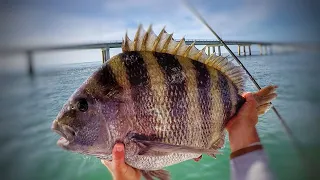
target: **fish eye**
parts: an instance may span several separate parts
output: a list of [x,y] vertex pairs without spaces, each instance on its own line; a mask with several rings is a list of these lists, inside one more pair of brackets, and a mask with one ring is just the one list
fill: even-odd
[[79,99],[77,103],[77,109],[82,112],[84,112],[88,110],[88,105],[87,101],[83,98],[81,99]]

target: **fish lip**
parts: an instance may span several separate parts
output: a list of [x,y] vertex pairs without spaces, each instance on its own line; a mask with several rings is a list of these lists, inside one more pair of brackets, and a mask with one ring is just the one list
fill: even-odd
[[67,138],[62,137],[57,141],[57,145],[62,148],[68,150],[70,150],[70,146],[71,142],[66,139]]
[[75,131],[70,127],[66,125],[58,123],[57,119],[56,121],[55,119],[52,125],[51,130],[60,135],[61,137],[57,142],[58,146],[63,145],[63,146],[68,145],[72,142],[74,141]]

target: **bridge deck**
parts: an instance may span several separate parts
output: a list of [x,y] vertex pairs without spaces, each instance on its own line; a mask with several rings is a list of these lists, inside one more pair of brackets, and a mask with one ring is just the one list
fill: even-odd
[[[102,49],[102,62],[104,62],[110,58],[110,54],[109,52],[110,48],[120,48],[122,44],[122,41],[109,41],[111,42],[99,43],[77,44],[72,45],[50,46],[45,47],[45,46],[40,47],[13,49],[0,49],[0,53],[24,53],[27,55],[29,74],[33,75],[34,72],[33,67],[33,54],[39,52],[59,50],[71,50],[94,49]],[[246,45],[249,51],[248,55],[251,55],[251,45],[258,45],[260,48],[260,55],[269,53],[267,47],[273,45],[289,45],[290,43],[273,42],[251,41],[223,41],[228,45],[238,45],[238,55],[241,55],[241,46],[243,50],[243,55],[246,55]],[[221,55],[221,50],[220,46],[224,46],[218,41],[214,40],[194,39],[189,39],[184,41],[189,45],[195,42],[195,45],[202,45],[207,46],[207,52],[210,56],[210,49],[212,49],[212,53],[216,53],[215,48],[217,46],[218,55]],[[271,54],[271,48],[270,51]]]
[[[118,40],[119,41],[112,41],[100,43],[94,43],[78,44],[66,45],[54,46],[50,46],[34,47],[30,48],[10,49],[0,49],[0,52],[29,52],[27,51],[36,52],[43,51],[64,50],[91,49],[112,48],[120,48],[122,44],[122,41]],[[261,45],[265,46],[272,45],[281,45],[286,43],[276,42],[272,42],[252,41],[226,41],[224,42],[228,45],[238,45],[242,46],[257,45]],[[184,42],[189,45],[195,42],[195,45],[205,45],[218,46],[222,46],[222,45],[219,41],[207,39],[188,39]]]

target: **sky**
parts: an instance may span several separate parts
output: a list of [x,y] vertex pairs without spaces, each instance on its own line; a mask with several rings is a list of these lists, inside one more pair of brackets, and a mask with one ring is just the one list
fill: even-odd
[[[0,0],[0,50],[20,48],[71,44],[105,42],[113,40],[121,40],[127,30],[132,39],[140,22],[146,29],[151,23],[156,34],[165,26],[168,33],[174,33],[174,38],[180,38],[184,36],[188,39],[215,39],[205,26],[184,6],[180,0],[87,0]],[[202,14],[212,27],[224,40],[240,40],[297,42],[304,41],[320,42],[320,31],[319,12],[320,2],[309,0],[236,0],[232,1],[224,0],[188,0],[192,5]],[[101,61],[101,54],[99,50],[86,51],[58,52],[36,54],[36,61],[38,65],[93,61]],[[1,53],[0,58],[0,66],[7,67],[23,64],[20,59],[24,59],[24,55],[10,55]],[[118,53],[120,49],[112,49],[111,55]]]

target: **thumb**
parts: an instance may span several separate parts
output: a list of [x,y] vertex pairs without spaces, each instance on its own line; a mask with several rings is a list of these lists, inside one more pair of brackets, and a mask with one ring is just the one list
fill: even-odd
[[252,93],[246,93],[242,96],[246,99],[245,106],[247,106],[249,108],[256,108],[257,104],[257,103]]
[[126,167],[125,160],[124,145],[121,143],[116,143],[114,147],[112,153],[113,159],[112,161],[114,165],[114,168],[117,169],[125,168]]

